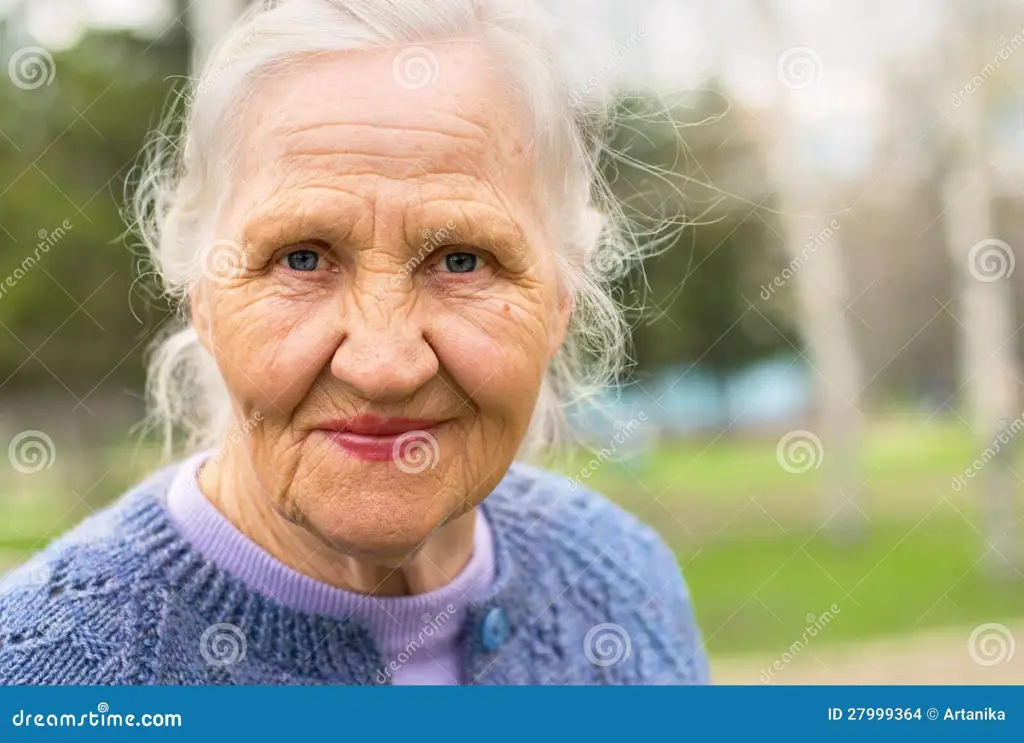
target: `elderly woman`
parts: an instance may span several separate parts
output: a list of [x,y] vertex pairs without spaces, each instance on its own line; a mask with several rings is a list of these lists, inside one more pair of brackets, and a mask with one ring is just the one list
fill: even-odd
[[0,590],[0,684],[563,684],[707,682],[707,659],[676,558],[652,530],[578,483],[521,462],[553,441],[565,403],[615,374],[625,333],[608,284],[608,260],[637,254],[615,227],[615,208],[597,174],[602,106],[581,100],[553,49],[551,24],[532,2],[519,0],[286,0],[255,9],[225,39],[190,92],[182,138],[155,160],[139,194],[139,224],[168,290],[184,309],[189,323],[161,343],[150,374],[154,411],[168,432],[186,432],[192,456],[158,472],[9,575]]

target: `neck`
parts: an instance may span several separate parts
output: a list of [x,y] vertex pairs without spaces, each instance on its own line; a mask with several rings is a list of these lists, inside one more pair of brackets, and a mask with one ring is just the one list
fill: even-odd
[[426,593],[448,584],[461,572],[472,556],[477,513],[474,509],[441,526],[415,552],[384,557],[360,555],[343,552],[317,535],[285,518],[263,496],[247,458],[226,447],[199,470],[199,485],[206,498],[239,530],[273,557],[293,569],[319,581],[357,593],[384,596],[396,596]]

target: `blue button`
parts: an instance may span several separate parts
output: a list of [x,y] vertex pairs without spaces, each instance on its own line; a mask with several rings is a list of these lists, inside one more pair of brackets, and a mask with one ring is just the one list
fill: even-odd
[[507,640],[510,628],[508,616],[504,609],[498,608],[492,608],[485,617],[481,630],[481,637],[484,648],[488,651],[496,650]]

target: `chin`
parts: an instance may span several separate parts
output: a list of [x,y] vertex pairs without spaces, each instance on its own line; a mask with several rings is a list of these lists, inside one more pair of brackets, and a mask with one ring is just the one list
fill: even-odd
[[419,497],[408,491],[391,490],[389,494],[367,491],[345,498],[343,505],[335,500],[321,500],[301,509],[302,513],[301,525],[318,536],[324,543],[344,554],[368,557],[386,562],[399,562],[419,550],[437,529],[466,512],[472,505],[459,501],[447,503],[432,486],[429,495]]

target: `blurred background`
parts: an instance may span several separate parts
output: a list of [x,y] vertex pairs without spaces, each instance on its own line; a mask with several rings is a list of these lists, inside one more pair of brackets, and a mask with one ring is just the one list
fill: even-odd
[[[1024,270],[1015,271],[1015,248],[1024,241],[1024,6],[1015,0],[550,0],[567,22],[564,43],[577,68],[579,98],[597,88],[613,90],[620,102],[606,174],[636,225],[668,219],[683,228],[659,233],[660,251],[641,274],[619,276],[620,297],[633,316],[636,365],[622,393],[572,416],[587,446],[558,454],[557,467],[652,523],[675,549],[688,580],[718,683],[1024,683],[1024,503],[1024,369]],[[245,4],[238,0],[0,0],[0,446],[0,573],[152,471],[161,454],[155,434],[142,426],[144,353],[169,316],[147,261],[121,215],[144,141],[195,64]]]

